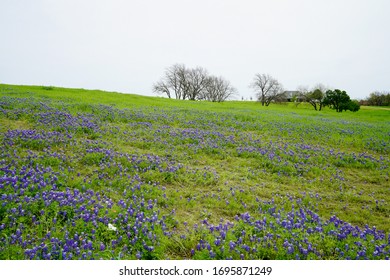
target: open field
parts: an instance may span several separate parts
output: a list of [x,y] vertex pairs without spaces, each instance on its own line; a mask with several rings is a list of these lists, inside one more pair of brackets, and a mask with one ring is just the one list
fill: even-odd
[[363,106],[360,111],[337,113],[329,109],[319,112],[306,105],[276,104],[262,108],[259,103],[232,101],[221,103],[183,101],[106,92],[50,87],[0,85],[0,259],[261,259],[385,259],[390,257],[390,157],[390,110]]

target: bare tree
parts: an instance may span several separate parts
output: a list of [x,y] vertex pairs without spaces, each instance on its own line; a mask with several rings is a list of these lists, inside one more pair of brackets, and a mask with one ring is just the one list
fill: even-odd
[[210,76],[205,68],[200,67],[189,69],[182,64],[175,64],[165,70],[163,79],[153,85],[153,91],[159,94],[165,94],[170,98],[174,95],[176,99],[203,100],[208,100],[216,102],[221,102],[234,95],[236,91],[230,84],[230,83],[221,77]]
[[207,81],[207,85],[204,90],[202,96],[203,99],[214,102],[222,102],[235,95],[236,95],[237,91],[230,83],[230,82],[221,77],[209,76]]
[[166,69],[165,74],[163,79],[153,85],[153,91],[160,94],[166,94],[170,99],[172,90],[176,99],[185,99],[196,100],[200,95],[206,85],[208,75],[206,70],[200,67],[194,69],[190,69],[186,68],[184,64],[175,64],[170,67]]
[[175,77],[172,81],[176,84],[174,85],[177,86],[179,95],[176,96],[177,99],[183,99],[183,100],[187,99],[189,90],[190,88],[190,80],[188,76],[189,69],[186,68],[184,64],[177,64],[173,65]]
[[192,69],[188,70],[187,75],[188,87],[187,96],[189,100],[203,99],[202,98],[202,93],[206,87],[207,85],[209,76],[207,70],[204,69],[204,68],[199,67]]
[[262,106],[269,106],[270,103],[274,100],[280,100],[283,95],[283,88],[279,81],[274,78],[268,74],[256,74],[254,78],[252,83],[250,85],[251,88],[253,88],[257,96],[257,98],[262,104]]
[[171,98],[171,95],[168,84],[163,81],[159,81],[153,85],[153,91],[157,93],[165,94],[169,97],[167,98]]
[[186,82],[187,71],[186,67],[182,64],[175,64],[170,67],[166,69],[165,74],[163,79],[153,85],[153,91],[159,94],[167,94],[168,97],[171,98],[171,89],[174,94],[176,99],[185,99],[186,97],[187,85],[186,87],[187,80]]

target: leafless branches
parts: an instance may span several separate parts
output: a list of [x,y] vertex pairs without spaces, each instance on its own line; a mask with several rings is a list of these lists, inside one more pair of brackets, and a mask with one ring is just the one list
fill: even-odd
[[231,86],[230,82],[221,77],[210,76],[207,81],[207,85],[204,90],[203,95],[203,99],[214,102],[222,102],[236,95],[237,91],[233,86]]
[[251,88],[253,88],[259,101],[261,102],[262,106],[267,106],[273,101],[280,99],[283,95],[283,88],[280,82],[268,74],[256,74],[254,78],[252,83],[250,85]]
[[163,79],[153,85],[153,91],[159,94],[165,94],[170,98],[174,95],[175,99],[202,100],[207,100],[215,102],[221,102],[234,95],[236,91],[230,84],[231,83],[221,77],[210,76],[207,70],[201,67],[198,67],[191,69],[186,68],[184,64],[175,64],[166,69],[165,74]]

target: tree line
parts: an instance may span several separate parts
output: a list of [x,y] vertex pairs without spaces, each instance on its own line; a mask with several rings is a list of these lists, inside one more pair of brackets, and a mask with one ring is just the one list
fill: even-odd
[[[338,89],[331,89],[319,84],[310,89],[301,86],[294,92],[293,96],[288,96],[288,92],[284,90],[282,84],[275,78],[268,74],[256,74],[249,86],[254,92],[257,100],[264,106],[268,106],[272,103],[290,101],[294,101],[297,105],[303,102],[310,104],[317,111],[321,111],[325,106],[340,112],[349,110],[355,112],[359,110],[361,105],[390,106],[390,93],[386,92],[379,93],[379,92],[372,93],[368,99],[363,101],[351,100],[350,96],[344,90]],[[201,67],[189,68],[182,64],[174,64],[166,69],[162,79],[153,85],[153,92],[166,95],[169,98],[173,98],[185,100],[205,100],[215,102],[222,102],[237,95],[237,91],[228,80],[220,76],[210,75],[207,70]]]
[[368,98],[365,99],[360,101],[361,106],[362,105],[371,106],[390,106],[390,92],[383,91],[383,92],[376,91],[376,92],[371,93]]

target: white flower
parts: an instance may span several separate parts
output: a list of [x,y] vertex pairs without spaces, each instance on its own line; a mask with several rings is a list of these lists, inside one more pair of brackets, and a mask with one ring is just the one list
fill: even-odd
[[109,222],[108,226],[108,229],[113,231],[117,231],[117,228],[111,224]]

